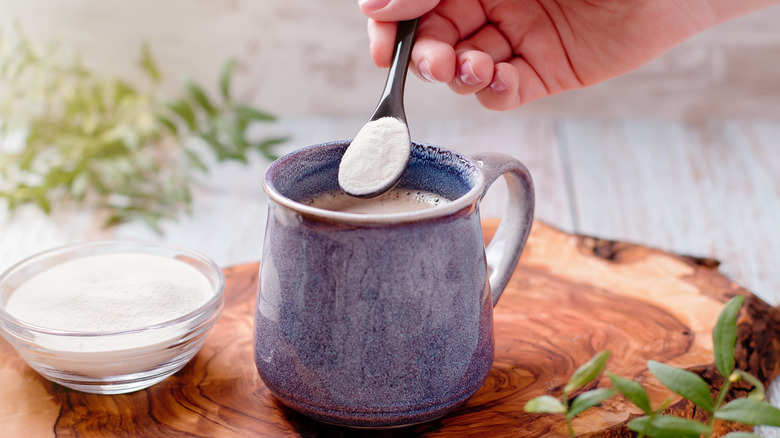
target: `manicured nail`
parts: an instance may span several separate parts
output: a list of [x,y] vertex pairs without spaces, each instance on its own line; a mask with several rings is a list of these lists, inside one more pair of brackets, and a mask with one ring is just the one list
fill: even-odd
[[375,11],[383,8],[389,4],[391,0],[359,0],[359,5],[361,9],[371,11]]
[[427,60],[422,60],[418,65],[418,69],[421,76],[425,79],[430,82],[436,82],[436,81],[430,69],[430,66]]
[[498,71],[496,70],[492,81],[490,85],[491,90],[495,93],[501,93],[509,88],[507,84],[503,79]]
[[474,72],[471,62],[467,60],[461,64],[458,69],[458,76],[462,83],[468,86],[474,86],[479,84],[482,82],[477,76]]

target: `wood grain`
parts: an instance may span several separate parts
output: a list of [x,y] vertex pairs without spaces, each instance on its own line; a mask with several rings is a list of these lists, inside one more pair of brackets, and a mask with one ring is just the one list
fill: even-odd
[[[654,406],[671,395],[645,370],[648,358],[696,371],[716,389],[722,381],[714,374],[710,332],[723,303],[736,293],[748,296],[739,320],[738,365],[768,382],[780,373],[780,308],[771,307],[720,274],[713,260],[684,257],[637,245],[568,234],[536,221],[525,254],[495,312],[496,359],[487,382],[464,406],[436,421],[393,431],[357,431],[317,423],[279,404],[261,382],[254,367],[252,352],[252,319],[259,264],[253,263],[227,268],[226,310],[199,354],[179,373],[148,389],[125,395],[101,396],[76,392],[46,381],[29,368],[4,340],[0,342],[0,428],[3,436],[111,437],[160,436],[172,437],[209,436],[230,437],[255,436],[389,436],[414,434],[424,436],[558,437],[566,435],[561,416],[525,414],[522,409],[527,400],[541,394],[557,395],[574,370],[597,352],[609,348],[613,354],[607,370],[639,381],[649,390]],[[619,397],[585,413],[575,421],[575,428],[581,436],[629,436],[623,425],[638,412]],[[678,396],[672,407],[679,415],[703,416]],[[602,378],[587,388],[607,386],[607,379]],[[486,236],[492,233],[495,223],[486,226]]]
[[[771,304],[780,304],[780,276],[773,274],[780,259],[780,233],[776,232],[780,214],[780,156],[778,146],[780,127],[761,122],[725,121],[694,124],[676,121],[625,120],[621,121],[571,121],[561,124],[560,141],[571,172],[571,195],[578,224],[575,231],[613,239],[648,243],[672,252],[719,258],[723,263],[720,270]],[[741,252],[738,248],[766,248]]]

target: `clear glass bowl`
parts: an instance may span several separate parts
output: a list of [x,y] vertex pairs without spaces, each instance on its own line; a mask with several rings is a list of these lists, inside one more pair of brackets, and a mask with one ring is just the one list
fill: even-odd
[[[33,369],[49,380],[79,391],[100,394],[117,394],[140,390],[161,381],[181,369],[201,348],[210,330],[221,314],[223,308],[225,279],[221,269],[207,257],[191,250],[172,245],[149,242],[115,241],[97,241],[65,246],[40,253],[17,263],[0,275],[0,332]],[[22,321],[6,312],[5,307],[10,295],[25,281],[38,273],[69,260],[80,257],[113,253],[137,253],[161,256],[187,263],[206,276],[213,293],[210,299],[199,308],[176,319],[150,326],[131,330],[108,332],[81,332],[50,329]]]

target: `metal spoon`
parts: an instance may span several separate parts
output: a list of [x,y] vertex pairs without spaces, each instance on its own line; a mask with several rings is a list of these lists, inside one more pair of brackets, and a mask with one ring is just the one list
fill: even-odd
[[411,149],[411,142],[403,102],[404,86],[419,19],[398,22],[398,26],[393,57],[383,93],[374,113],[345,151],[340,163],[338,178],[340,187],[349,195],[357,197],[374,197],[386,192],[395,186],[408,165]]

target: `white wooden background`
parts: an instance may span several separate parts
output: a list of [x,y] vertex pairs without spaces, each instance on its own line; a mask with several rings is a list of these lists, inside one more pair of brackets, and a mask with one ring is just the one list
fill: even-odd
[[[141,77],[136,65],[142,42],[148,40],[166,75],[165,90],[172,94],[180,88],[180,78],[190,76],[215,90],[220,67],[227,58],[234,57],[241,62],[237,88],[247,100],[283,115],[368,115],[386,73],[374,67],[367,54],[368,46],[364,19],[354,0],[130,0],[0,0],[0,31],[7,33],[15,20],[37,41],[60,41],[65,49],[80,50],[86,64],[100,71],[134,79]],[[716,26],[682,44],[640,70],[588,89],[578,90],[535,102],[516,113],[529,116],[590,116],[699,118],[703,117],[780,117],[780,7],[774,7]],[[452,95],[444,86],[431,86],[416,79],[409,81],[407,100],[409,115],[478,115],[482,110],[471,98]]]
[[[636,72],[594,87],[544,99],[508,114],[483,111],[470,98],[451,95],[444,86],[424,84],[411,76],[407,90],[407,111],[413,138],[469,154],[481,150],[504,151],[524,161],[534,176],[537,192],[537,217],[564,230],[641,243],[680,253],[721,259],[724,273],[775,306],[780,300],[780,8],[773,8],[711,29]],[[304,145],[353,137],[373,108],[386,75],[368,60],[363,18],[353,1],[145,0],[124,3],[117,0],[0,0],[0,31],[16,18],[35,41],[61,40],[65,49],[80,50],[86,63],[101,72],[139,79],[134,66],[142,40],[149,40],[167,76],[165,92],[174,95],[184,74],[214,86],[221,62],[233,55],[241,63],[236,85],[245,100],[281,115],[280,121],[263,133],[292,135],[294,140],[280,149],[287,152]],[[223,266],[259,260],[267,207],[259,182],[268,163],[258,157],[247,166],[228,164],[218,167],[197,186],[193,214],[165,224],[162,237],[137,223],[105,231],[93,214],[64,207],[50,218],[29,207],[12,216],[0,209],[0,271],[27,255],[62,244],[98,238],[141,238],[173,242],[204,252]],[[500,215],[500,186],[484,201],[483,216]],[[774,404],[780,405],[780,383],[772,387]],[[778,431],[763,431],[768,436],[780,437]]]

